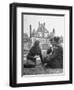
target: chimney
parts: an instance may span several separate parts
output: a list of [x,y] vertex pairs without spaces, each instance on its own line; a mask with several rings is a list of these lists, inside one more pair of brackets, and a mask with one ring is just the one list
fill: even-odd
[[40,25],[40,20],[39,22],[39,27]]
[[55,33],[55,29],[53,27],[53,33]]
[[45,27],[45,22],[43,23],[44,25]]
[[31,39],[31,35],[32,27],[30,23],[30,25],[30,37]]

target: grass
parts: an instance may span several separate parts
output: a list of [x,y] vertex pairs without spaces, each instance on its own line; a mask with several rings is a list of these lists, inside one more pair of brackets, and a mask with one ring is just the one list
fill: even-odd
[[62,73],[63,71],[63,69],[57,69],[59,68],[55,69],[47,68],[43,66],[41,65],[43,64],[39,64],[34,67],[32,68],[24,68],[23,71],[23,75],[31,75],[44,74],[51,74]]

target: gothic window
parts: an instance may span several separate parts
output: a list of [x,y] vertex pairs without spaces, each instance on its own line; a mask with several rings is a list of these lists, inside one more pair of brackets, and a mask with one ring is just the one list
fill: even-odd
[[42,33],[40,32],[38,32],[39,37],[42,37]]
[[45,32],[44,37],[47,37],[48,35],[48,33],[46,33]]

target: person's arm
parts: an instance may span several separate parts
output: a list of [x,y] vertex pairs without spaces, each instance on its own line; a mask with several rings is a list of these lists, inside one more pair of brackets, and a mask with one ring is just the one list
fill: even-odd
[[50,47],[47,51],[47,54],[49,54],[53,51],[52,50]]
[[56,56],[56,54],[55,49],[52,53],[52,55],[49,55],[48,53],[47,57],[47,61],[49,61],[55,58]]

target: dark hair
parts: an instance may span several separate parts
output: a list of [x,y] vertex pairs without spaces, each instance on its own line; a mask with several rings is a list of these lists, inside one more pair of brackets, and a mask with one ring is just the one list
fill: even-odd
[[35,46],[36,47],[37,45],[38,47],[40,42],[37,40],[35,41],[33,46]]

